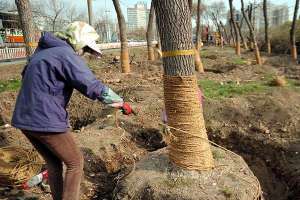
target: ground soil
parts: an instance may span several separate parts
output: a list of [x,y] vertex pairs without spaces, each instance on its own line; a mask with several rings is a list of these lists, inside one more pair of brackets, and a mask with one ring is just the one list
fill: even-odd
[[[300,195],[300,123],[299,116],[300,112],[299,91],[286,87],[274,87],[263,93],[252,93],[226,98],[213,99],[205,98],[204,102],[204,115],[208,132],[210,139],[242,155],[261,183],[266,200],[280,200],[297,199]],[[118,51],[108,51],[101,61],[90,60],[89,63],[92,70],[101,80],[123,96],[125,100],[131,103],[137,112],[136,116],[127,117],[119,115],[115,116],[115,111],[83,97],[79,94],[75,93],[69,106],[70,119],[74,131],[78,136],[78,143],[85,144],[93,138],[93,134],[84,134],[86,129],[105,129],[109,127],[120,127],[130,134],[133,141],[141,148],[152,151],[165,147],[167,143],[163,141],[162,128],[159,124],[161,120],[161,111],[163,107],[162,70],[161,61],[146,62],[147,54],[144,48],[136,48],[131,50],[131,58],[132,74],[121,74],[119,63],[113,63],[113,58],[118,55]],[[237,82],[241,84],[251,81],[260,81],[271,75],[283,75],[299,84],[300,76],[300,67],[291,63],[288,56],[280,55],[264,56],[264,66],[253,65],[254,58],[253,51],[242,52],[242,57],[245,62],[241,64],[234,60],[234,49],[230,48],[221,49],[216,47],[207,47],[202,50],[203,63],[207,72],[203,74],[197,74],[199,79],[207,79],[222,83],[231,82]],[[82,199],[111,199],[113,189],[116,183],[116,178],[122,172],[108,173],[100,167],[89,167],[86,171],[86,177],[82,186]],[[0,125],[9,123],[17,93],[11,91],[0,93]],[[1,127],[0,132],[0,146],[5,146],[13,144],[22,145],[28,145],[28,142],[14,129]],[[18,78],[23,66],[0,66],[0,80]],[[88,151],[84,151],[85,161],[90,160],[91,166],[96,166],[100,165],[96,158]],[[29,191],[28,196],[33,194],[43,199],[49,199],[49,195],[36,188],[34,191]],[[0,188],[0,199],[8,199],[9,194],[7,187],[4,193]],[[88,176],[94,173],[98,176]]]

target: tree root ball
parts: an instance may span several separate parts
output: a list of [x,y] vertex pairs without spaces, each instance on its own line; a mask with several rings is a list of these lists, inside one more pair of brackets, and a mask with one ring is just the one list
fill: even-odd
[[261,198],[261,190],[259,182],[242,158],[229,152],[226,152],[219,148],[212,147],[216,167],[214,169],[207,171],[187,171],[174,166],[169,160],[167,150],[166,148],[151,153],[142,160],[136,163],[135,169],[129,175],[118,182],[113,195],[113,200],[162,200],[177,200],[181,199],[188,200],[221,200],[225,199],[238,200],[253,200]]

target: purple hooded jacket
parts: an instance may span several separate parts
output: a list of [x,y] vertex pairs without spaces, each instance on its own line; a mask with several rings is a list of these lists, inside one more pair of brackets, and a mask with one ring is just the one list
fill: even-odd
[[38,48],[33,55],[22,73],[22,86],[17,99],[12,121],[13,126],[19,129],[40,132],[65,132],[69,127],[69,122],[68,115],[66,108],[72,94],[74,88],[89,98],[94,100],[98,99],[101,100],[101,93],[107,88],[101,82],[97,80],[85,63],[75,52],[69,44],[50,33],[45,33],[43,37],[40,39]]

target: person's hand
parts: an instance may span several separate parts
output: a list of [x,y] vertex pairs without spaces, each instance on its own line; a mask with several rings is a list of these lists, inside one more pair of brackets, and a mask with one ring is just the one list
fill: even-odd
[[112,90],[108,87],[105,87],[103,90],[103,91],[100,97],[100,100],[104,103],[110,106],[115,108],[119,108],[123,106],[123,99]]
[[123,106],[121,108],[122,113],[125,115],[135,114],[134,113],[134,112],[131,106],[129,106],[131,105],[125,102],[124,104],[123,102]]

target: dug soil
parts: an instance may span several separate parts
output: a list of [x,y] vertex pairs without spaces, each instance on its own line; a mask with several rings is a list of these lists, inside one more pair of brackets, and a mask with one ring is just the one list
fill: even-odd
[[[238,87],[248,83],[256,83],[264,81],[273,76],[284,76],[293,83],[293,87],[267,87],[263,91],[253,90],[246,92],[224,96],[210,96],[204,91],[204,115],[209,136],[211,140],[237,153],[243,157],[255,175],[260,181],[265,199],[270,200],[295,200],[300,199],[300,96],[299,88],[300,82],[300,67],[291,63],[287,55],[264,57],[264,66],[253,65],[253,52],[243,52],[241,59],[234,56],[234,50],[230,48],[221,49],[212,47],[202,49],[203,63],[207,72],[203,74],[197,74],[199,80],[210,80],[221,86],[228,83]],[[78,93],[75,93],[69,106],[70,118],[72,129],[82,147],[85,158],[85,178],[82,184],[82,199],[111,199],[113,191],[117,182],[129,174],[134,168],[134,163],[150,152],[163,148],[167,145],[163,138],[163,128],[160,124],[163,105],[162,70],[162,65],[161,61],[148,62],[146,48],[136,48],[131,50],[131,60],[132,74],[122,74],[118,63],[112,62],[118,51],[108,51],[101,61],[88,60],[90,67],[97,77],[124,97],[126,101],[131,103],[137,112],[135,116],[123,116],[97,102],[90,101]],[[18,91],[8,91],[0,93],[0,146],[19,145],[31,147],[19,131],[4,125],[9,123]],[[34,196],[47,200],[51,199],[47,189],[42,190],[38,187],[24,193],[10,188],[2,187],[0,191],[0,199],[16,199],[21,196],[28,198]],[[18,78],[23,66],[6,66],[0,68],[0,81]],[[112,160],[112,168],[108,168],[104,161],[115,157],[102,158],[104,149],[114,153],[108,155],[120,155],[116,161]],[[121,143],[104,134],[110,134],[123,138],[123,132],[130,143]],[[93,138],[107,139],[107,143],[97,143]],[[131,155],[119,153],[124,152],[126,148],[130,148]]]

